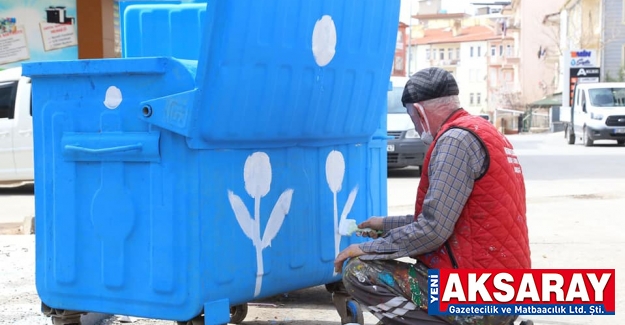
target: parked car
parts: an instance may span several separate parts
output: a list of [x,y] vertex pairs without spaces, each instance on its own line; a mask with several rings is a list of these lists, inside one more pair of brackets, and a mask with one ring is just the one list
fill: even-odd
[[428,148],[421,139],[415,129],[412,121],[401,101],[403,90],[408,78],[400,77],[391,77],[392,89],[388,92],[387,113],[387,130],[389,138],[387,146],[387,161],[388,169],[404,168],[410,166],[419,166],[418,175],[420,175],[426,151]]
[[477,115],[492,123],[490,117],[490,115],[488,114],[479,114]]
[[21,76],[21,67],[0,71],[0,187],[8,187],[19,186],[33,182],[34,174],[31,99],[31,79]]

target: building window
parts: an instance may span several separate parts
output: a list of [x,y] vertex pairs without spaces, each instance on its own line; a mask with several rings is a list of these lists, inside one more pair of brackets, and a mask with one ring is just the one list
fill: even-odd
[[510,57],[512,56],[512,49],[511,45],[507,45],[506,50],[507,48],[507,56]]
[[474,55],[474,48],[472,45],[470,48],[470,57],[473,57]]
[[497,85],[497,69],[495,68],[490,68],[490,73],[489,77],[490,81],[490,86],[492,87],[496,87]]
[[477,93],[476,96],[476,101],[477,105],[480,105],[481,103],[481,93]]
[[495,46],[491,46],[491,57],[495,57],[496,55],[496,48]]
[[477,57],[481,57],[481,46],[478,46],[477,49]]
[[456,48],[456,58],[459,60],[461,58],[460,53],[460,48]]
[[469,99],[470,105],[474,105],[474,93],[470,93],[470,101]]
[[500,45],[499,48],[499,56],[503,56],[503,45]]
[[511,71],[505,71],[504,74],[504,80],[507,82],[512,82],[513,80],[513,75]]
[[439,52],[440,60],[444,60],[444,53],[445,55],[444,49],[439,49]]
[[429,60],[431,59],[430,49],[426,49],[425,51],[426,59]]
[[451,60],[453,59],[453,49],[449,48],[448,51],[448,59]]

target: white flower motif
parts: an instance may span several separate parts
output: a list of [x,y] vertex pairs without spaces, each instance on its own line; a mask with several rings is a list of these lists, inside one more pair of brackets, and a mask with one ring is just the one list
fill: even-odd
[[254,199],[254,218],[251,217],[249,211],[241,198],[229,190],[228,195],[231,206],[238,222],[246,236],[252,240],[253,244],[256,248],[257,266],[256,278],[255,297],[259,295],[261,290],[262,280],[264,273],[262,251],[266,247],[271,246],[271,242],[275,237],[279,231],[285,218],[289,211],[293,192],[293,189],[288,189],[283,192],[278,199],[271,213],[262,238],[260,235],[260,204],[261,198],[267,195],[270,190],[272,178],[272,172],[269,157],[265,152],[256,152],[247,158],[244,167],[244,180],[246,192]]
[[315,23],[312,36],[312,48],[314,59],[318,66],[323,67],[329,64],[336,54],[337,36],[336,26],[331,16],[325,15]]
[[341,152],[334,150],[329,153],[329,154],[326,160],[326,177],[329,187],[333,194],[334,204],[334,224],[335,246],[335,257],[339,254],[341,236],[339,232],[339,224],[346,219],[352,208],[358,192],[358,186],[355,186],[350,193],[339,219],[338,210],[337,193],[341,191],[345,172],[345,163],[344,158]]

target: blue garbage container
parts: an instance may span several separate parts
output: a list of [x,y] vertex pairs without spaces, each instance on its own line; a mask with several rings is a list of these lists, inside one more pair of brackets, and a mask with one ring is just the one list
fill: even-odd
[[385,135],[378,131],[383,117],[397,31],[399,0],[373,0],[365,2],[342,0],[276,0],[270,1],[214,0],[207,3],[198,60],[183,60],[170,57],[150,57],[29,63],[23,65],[23,74],[32,78],[35,158],[36,251],[36,286],[43,303],[54,308],[184,321],[204,312],[207,325],[228,323],[230,306],[277,294],[341,280],[332,268],[337,251],[360,239],[338,236],[338,222],[345,217],[359,220],[386,213]]
[[207,3],[181,3],[177,1],[148,0],[142,1],[133,0],[131,1],[120,1],[119,5],[121,53],[123,57],[167,56],[176,58],[198,60],[205,23]]

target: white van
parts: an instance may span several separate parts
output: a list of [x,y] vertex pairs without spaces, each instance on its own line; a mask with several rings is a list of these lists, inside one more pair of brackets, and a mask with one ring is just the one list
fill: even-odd
[[575,88],[573,106],[572,110],[564,110],[560,120],[566,121],[565,130],[565,136],[569,144],[574,144],[576,139],[580,139],[585,146],[592,146],[596,140],[615,140],[620,145],[625,145],[625,83],[613,83],[601,82],[599,83],[590,83],[578,84]]
[[21,76],[21,67],[0,71],[0,187],[8,187],[19,186],[33,182],[34,175],[33,136],[31,97],[31,79]]

